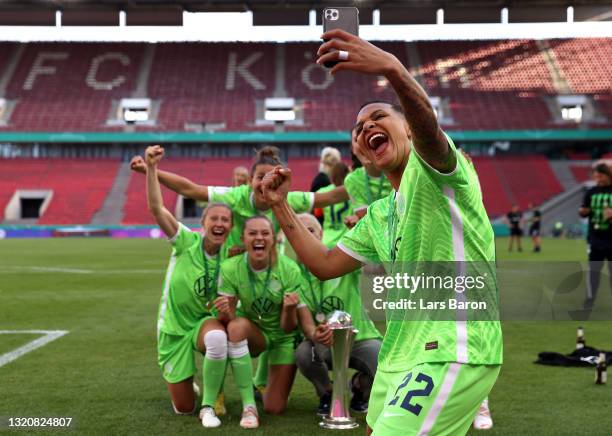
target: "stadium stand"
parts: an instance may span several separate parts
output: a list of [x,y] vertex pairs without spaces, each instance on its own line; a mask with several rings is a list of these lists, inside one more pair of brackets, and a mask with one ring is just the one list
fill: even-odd
[[0,219],[4,219],[5,209],[9,201],[17,189],[26,190],[53,190],[53,197],[47,209],[38,221],[38,224],[88,224],[91,220],[93,215],[101,206],[111,187],[119,166],[119,162],[111,160],[36,159],[35,159],[0,159]]
[[592,171],[590,166],[571,166],[570,168],[573,175],[576,180],[576,181],[580,183],[585,182],[591,179],[591,171]]
[[[6,98],[18,101],[6,130],[23,131],[93,131],[116,130],[116,127],[109,127],[105,125],[111,110],[112,100],[130,96],[134,88],[144,48],[144,44],[116,43],[93,44],[89,43],[39,43],[35,44],[25,44],[16,68],[6,89]],[[10,56],[20,56],[16,49]]]
[[513,129],[540,128],[548,126],[551,118],[542,95],[555,92],[549,73],[534,41],[520,40],[510,41],[461,41],[423,42],[418,44],[421,61],[420,73],[423,83],[430,95],[448,98],[453,119],[457,127],[464,129]]
[[[376,77],[343,74],[332,77],[312,62],[317,47],[316,43],[275,44],[271,43],[164,43],[160,44],[112,43],[47,43],[15,44],[1,43],[0,48],[0,72],[11,62],[17,61],[15,72],[9,77],[4,98],[18,101],[7,126],[0,126],[0,130],[23,131],[112,131],[121,127],[106,125],[115,100],[136,96],[140,92],[160,103],[157,125],[136,127],[141,130],[184,131],[187,124],[225,123],[226,131],[272,130],[273,126],[256,125],[256,100],[276,96],[294,97],[304,110],[304,125],[287,126],[287,130],[345,130],[353,123],[354,110],[364,101],[374,99],[390,99],[393,95],[387,84]],[[377,44],[395,55],[410,68],[431,95],[447,100],[448,120],[443,120],[444,127],[457,130],[534,129],[573,127],[555,124],[547,102],[548,97],[569,92],[582,93],[592,97],[596,107],[604,116],[595,127],[612,126],[612,66],[600,60],[612,56],[612,38],[540,41],[526,40],[485,41],[382,42]],[[275,80],[280,72],[285,80]],[[148,52],[152,62],[146,62]]]
[[[314,61],[319,44],[293,43],[286,45],[286,84],[288,96],[295,97],[303,100],[304,120],[304,127],[290,126],[289,130],[347,130],[354,124],[355,112],[365,101],[375,100],[394,101],[395,97],[393,92],[384,80],[379,84],[378,78],[374,76],[366,76],[349,72],[332,76],[328,75],[325,68],[315,65]],[[397,42],[377,43],[382,48],[392,53],[405,64],[408,64],[405,44]]]
[[612,44],[609,39],[601,38],[562,39],[551,40],[550,44],[555,53],[556,58],[573,92],[593,95],[598,109],[607,116],[608,121],[612,120],[612,65],[608,62],[601,62],[605,59],[612,59]]
[[478,157],[473,159],[474,164],[479,176],[480,183],[483,196],[483,200],[489,215],[494,216],[501,215],[507,212],[510,208],[512,204],[511,193],[503,183],[498,172],[499,171],[494,158],[488,157]]
[[226,123],[226,130],[232,131],[259,130],[254,124],[255,118],[255,98],[271,97],[274,91],[275,63],[274,44],[229,44],[165,43],[157,46],[148,88],[150,98],[162,100],[159,128],[166,130],[183,130],[186,123]]
[[[536,155],[526,156],[499,157],[494,160],[498,170],[498,174],[503,183],[512,194],[513,202],[517,204],[523,209],[527,208],[529,203],[540,204],[557,194],[563,192],[563,188],[557,179],[548,162],[544,156]],[[481,180],[482,185],[490,182]],[[492,211],[488,212],[493,215]]]
[[[176,173],[188,178],[196,183],[212,186],[231,186],[232,169],[240,165],[249,167],[250,161],[241,159],[208,159],[204,160],[182,159],[165,159],[160,165],[160,169]],[[153,219],[147,208],[146,195],[146,181],[143,175],[132,173],[126,193],[126,203],[124,209],[123,224],[154,224]],[[166,207],[174,213],[174,207],[177,201],[177,194],[163,187],[162,193]]]

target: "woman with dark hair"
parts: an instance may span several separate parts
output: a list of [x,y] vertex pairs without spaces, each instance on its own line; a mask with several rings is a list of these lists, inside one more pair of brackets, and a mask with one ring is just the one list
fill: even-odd
[[[274,232],[278,233],[279,227],[262,193],[261,181],[266,173],[282,163],[279,156],[279,150],[275,147],[267,146],[258,150],[251,168],[248,184],[235,187],[219,187],[199,185],[183,177],[169,172],[158,170],[157,175],[161,184],[183,196],[202,202],[221,202],[229,205],[233,211],[234,227],[228,239],[227,246],[232,247],[241,246],[241,237],[244,227],[245,220],[253,216],[264,215],[272,220]],[[288,196],[288,201],[293,210],[297,213],[308,212],[315,208],[319,208],[344,201],[348,199],[346,191],[342,186],[331,191],[322,193],[300,192],[291,192]],[[146,166],[141,156],[135,156],[131,162],[131,169],[142,174],[146,174]]]
[[595,301],[599,285],[601,271],[604,261],[608,259],[608,269],[612,284],[612,200],[612,171],[604,162],[593,167],[592,177],[596,185],[586,191],[579,213],[581,217],[588,218],[588,256],[590,273],[587,285],[587,294],[583,305],[585,309],[591,309]]

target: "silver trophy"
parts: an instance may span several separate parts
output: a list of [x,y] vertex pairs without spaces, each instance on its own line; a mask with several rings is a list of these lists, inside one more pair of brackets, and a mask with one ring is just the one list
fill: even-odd
[[349,429],[358,427],[360,425],[350,416],[349,405],[348,372],[348,365],[355,334],[357,333],[352,324],[351,316],[346,312],[337,310],[331,313],[326,320],[329,327],[333,332],[333,344],[331,348],[333,372],[333,389],[329,415],[324,417],[320,424],[321,427],[331,429]]

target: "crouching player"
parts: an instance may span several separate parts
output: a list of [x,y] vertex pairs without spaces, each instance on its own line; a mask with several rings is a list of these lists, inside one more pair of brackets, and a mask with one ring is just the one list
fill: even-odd
[[[353,345],[349,362],[349,367],[357,370],[351,381],[351,387],[353,394],[350,404],[351,409],[357,412],[366,412],[372,383],[376,372],[378,355],[380,350],[382,337],[365,311],[362,302],[359,289],[360,272],[356,271],[332,280],[321,281],[303,266],[301,266],[304,283],[300,295],[300,302],[297,308],[297,315],[284,318],[283,330],[288,331],[294,330],[298,321],[306,338],[296,349],[296,359],[299,370],[314,386],[320,401],[317,413],[321,415],[329,415],[332,387],[328,372],[332,365],[330,348],[333,344],[332,332],[324,321],[327,315],[335,310],[342,310],[349,313],[358,332]],[[297,216],[307,229],[320,241],[323,237],[323,232],[317,219],[308,213]]]
[[212,409],[224,379],[227,356],[227,338],[223,318],[217,318],[214,303],[217,298],[216,287],[222,256],[222,247],[232,227],[232,213],[229,207],[223,204],[210,204],[204,211],[202,218],[203,234],[191,231],[177,220],[164,206],[157,176],[157,165],[163,156],[164,150],[159,146],[153,146],[146,149],[147,179],[147,197],[149,210],[173,247],[172,255],[165,277],[162,297],[160,303],[157,328],[158,362],[168,386],[174,411],[178,414],[193,414],[195,407],[195,396],[192,377],[196,373],[195,350],[204,354],[203,373],[203,394],[200,418],[204,427],[218,427],[221,423]]
[[268,384],[263,396],[264,410],[271,414],[280,414],[285,410],[296,371],[294,352],[297,340],[297,332],[285,333],[281,328],[281,319],[287,316],[288,311],[296,306],[302,282],[299,267],[288,257],[277,254],[275,248],[276,242],[272,222],[264,216],[254,216],[245,221],[242,239],[246,252],[222,262],[218,292],[226,299],[218,309],[232,318],[227,327],[229,343],[229,358],[244,407],[240,425],[245,428],[258,428],[259,421],[253,393],[251,356],[257,356],[264,351],[268,351],[269,373]]

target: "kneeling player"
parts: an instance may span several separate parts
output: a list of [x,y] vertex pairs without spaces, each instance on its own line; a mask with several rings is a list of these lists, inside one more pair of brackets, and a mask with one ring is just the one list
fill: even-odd
[[[296,359],[299,370],[314,386],[320,401],[317,413],[321,415],[329,414],[332,386],[328,372],[332,365],[330,347],[333,343],[332,332],[324,322],[327,315],[335,310],[342,310],[349,313],[358,332],[350,356],[349,367],[357,370],[352,379],[351,386],[353,393],[350,405],[353,410],[359,412],[367,411],[368,400],[377,365],[377,361],[382,337],[365,311],[362,302],[359,289],[360,272],[356,271],[336,279],[321,281],[309,272],[305,266],[301,266],[304,282],[296,316],[285,318],[283,327],[287,332],[295,329],[298,320],[306,338],[296,349]],[[300,214],[299,219],[317,239],[322,240],[323,234],[320,224],[311,214]]]
[[258,417],[253,394],[251,356],[257,356],[264,351],[268,351],[269,373],[269,381],[263,396],[264,409],[267,413],[280,414],[285,410],[296,371],[294,352],[297,339],[297,331],[287,334],[281,330],[281,318],[286,316],[291,307],[296,307],[298,300],[298,294],[302,283],[299,267],[290,259],[282,255],[277,255],[275,249],[276,242],[272,222],[264,216],[256,216],[246,220],[242,239],[246,250],[244,254],[228,259],[222,264],[219,285],[219,294],[225,296],[227,304],[219,309],[232,318],[227,328],[229,341],[229,358],[245,409],[240,423],[244,427],[258,427]]
[[191,231],[177,220],[164,206],[157,175],[157,165],[163,155],[163,147],[153,146],[146,149],[147,179],[147,197],[149,209],[158,224],[173,246],[173,251],[164,282],[163,294],[160,302],[158,322],[158,361],[169,390],[174,410],[179,414],[193,414],[195,406],[195,396],[193,386],[193,376],[196,372],[194,351],[204,352],[203,375],[203,395],[200,416],[204,427],[218,427],[221,423],[212,409],[224,378],[227,355],[227,338],[223,318],[217,318],[213,304],[217,298],[216,287],[223,252],[222,247],[232,227],[232,212],[225,204],[211,204],[205,210],[202,217],[203,234]]

